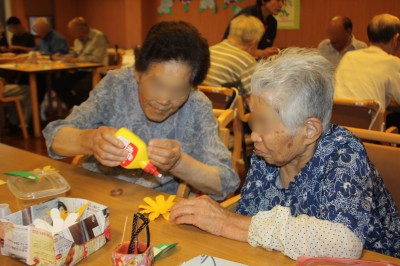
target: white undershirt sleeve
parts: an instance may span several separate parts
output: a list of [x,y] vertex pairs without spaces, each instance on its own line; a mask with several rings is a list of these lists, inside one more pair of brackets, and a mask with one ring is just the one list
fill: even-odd
[[260,246],[268,250],[277,250],[282,252],[289,257],[296,260],[299,256],[318,257],[322,257],[360,258],[364,246],[360,240],[352,231],[342,224],[319,219],[305,215],[301,215],[294,217],[291,215],[289,207],[276,206],[271,211],[261,211],[252,218],[248,234],[248,241],[251,246]]

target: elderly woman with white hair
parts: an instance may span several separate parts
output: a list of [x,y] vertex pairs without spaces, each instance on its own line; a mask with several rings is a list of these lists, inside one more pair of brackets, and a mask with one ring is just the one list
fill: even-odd
[[252,137],[254,148],[250,169],[241,193],[241,197],[236,214],[229,212],[207,197],[180,201],[171,210],[171,220],[179,224],[192,224],[211,233],[233,239],[248,242],[253,246],[261,246],[268,250],[278,250],[293,259],[303,256],[321,256],[359,258],[364,248],[400,258],[400,218],[395,204],[375,167],[370,161],[362,144],[354,135],[342,127],[330,124],[330,120],[333,102],[333,76],[331,64],[314,50],[289,48],[270,60],[261,62],[256,70],[252,79],[251,119]]

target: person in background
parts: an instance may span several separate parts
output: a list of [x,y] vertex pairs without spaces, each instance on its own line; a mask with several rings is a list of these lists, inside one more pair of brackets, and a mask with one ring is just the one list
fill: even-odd
[[20,19],[14,16],[13,16],[8,19],[6,23],[8,31],[13,34],[12,37],[11,41],[11,45],[9,48],[10,51],[17,53],[23,53],[31,51],[36,45],[35,40],[33,35],[26,31],[22,24],[21,23]]
[[[232,166],[230,153],[218,137],[218,124],[213,115],[211,101],[195,87],[203,82],[210,64],[208,43],[191,23],[171,21],[158,23],[151,28],[140,48],[136,50],[134,71],[128,68],[110,71],[106,75],[91,93],[87,101],[73,108],[72,113],[64,120],[59,120],[49,123],[43,132],[49,154],[52,158],[62,158],[66,156],[86,155],[83,165],[87,169],[109,175],[127,181],[169,193],[175,194],[180,182],[184,181],[195,189],[211,195],[217,199],[223,199],[239,187],[239,179]],[[148,144],[148,157],[164,175],[160,178],[146,174],[141,170],[134,169],[130,170],[122,168],[118,165],[127,158],[128,154],[122,141],[114,136],[117,130],[122,127],[129,129]]]
[[51,25],[47,21],[47,20],[43,18],[39,18],[33,23],[32,29],[36,32],[40,39],[38,45],[33,49],[40,52],[44,55],[52,56],[55,54],[67,54],[69,51],[69,47],[64,37],[60,34],[54,30],[53,30]]
[[360,258],[363,248],[400,258],[400,220],[396,205],[374,165],[369,160],[362,142],[349,131],[339,126],[330,124],[333,101],[334,74],[332,65],[315,50],[296,48],[288,48],[277,56],[259,64],[252,78],[252,111],[250,120],[254,150],[250,168],[241,192],[241,199],[235,213],[230,212],[208,197],[180,201],[171,208],[170,220],[180,224],[192,224],[211,233],[244,242],[270,250],[279,250],[294,260],[300,256],[321,257]]
[[9,47],[7,39],[4,28],[2,23],[0,23],[0,52],[6,52],[8,51],[8,47]]
[[346,52],[360,49],[367,48],[367,44],[363,42],[356,39],[352,33],[353,25],[351,19],[347,17],[343,16],[336,16],[329,20],[327,31],[327,38],[320,42],[318,49],[321,54],[336,67],[343,56]]
[[[259,19],[263,24],[265,29],[264,33],[260,39],[258,43],[258,49],[253,51],[253,56],[257,58],[266,58],[279,52],[279,49],[273,46],[274,41],[277,33],[277,21],[274,17],[274,15],[278,15],[282,8],[285,0],[257,0],[256,4],[243,9],[236,16],[247,14],[255,17]],[[229,24],[224,34],[224,39],[228,38],[230,30]]]
[[205,85],[216,86],[220,86],[238,84],[234,87],[243,88],[244,95],[249,95],[251,90],[250,81],[251,83],[251,77],[257,64],[257,62],[251,54],[257,47],[258,41],[265,31],[261,21],[253,16],[245,15],[241,15],[234,18],[230,23],[230,30],[228,38],[217,44],[210,47],[210,59],[211,65],[204,83]]
[[[371,99],[375,100],[380,104],[381,108],[387,108],[392,100],[400,105],[400,59],[394,56],[399,49],[400,45],[400,19],[390,14],[382,14],[373,17],[367,28],[367,32],[370,45],[368,48],[350,52],[343,57],[337,68],[336,75],[335,97],[356,100],[362,100]],[[387,116],[386,121],[386,127],[397,126],[400,130],[400,115],[397,111]]]
[[[108,45],[108,39],[102,32],[96,29],[90,28],[86,20],[81,17],[77,17],[68,22],[68,32],[75,39],[71,57],[65,58],[65,61],[72,62],[89,62],[101,64],[105,66],[108,65],[108,55],[107,51]],[[89,93],[92,88],[92,72],[83,70],[63,73],[60,77],[56,78],[54,82],[54,87],[58,96],[66,105],[69,110],[75,105],[79,105],[89,97]],[[61,59],[63,55],[56,54],[52,56],[55,59]]]

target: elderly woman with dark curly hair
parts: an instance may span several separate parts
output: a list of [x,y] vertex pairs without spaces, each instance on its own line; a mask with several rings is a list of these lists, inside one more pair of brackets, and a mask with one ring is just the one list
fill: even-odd
[[255,147],[250,169],[241,193],[241,197],[236,214],[229,212],[207,197],[194,200],[183,200],[172,208],[170,219],[180,224],[193,224],[212,233],[234,239],[248,242],[252,245],[281,251],[295,260],[300,256],[322,256],[359,258],[364,248],[400,258],[400,223],[398,211],[394,202],[375,167],[370,161],[362,144],[352,133],[339,126],[330,124],[330,120],[333,102],[333,76],[331,64],[316,51],[296,48],[290,48],[270,60],[259,64],[252,78],[251,120],[252,136]]
[[[107,75],[92,92],[88,100],[81,105],[74,108],[72,113],[65,119],[52,122],[44,130],[48,152],[54,159],[81,154],[86,155],[83,166],[91,170],[112,175],[118,178],[170,193],[176,193],[179,182],[184,181],[193,187],[218,199],[222,199],[238,187],[239,181],[237,174],[233,171],[229,152],[220,141],[217,131],[217,123],[213,116],[211,103],[203,93],[193,89],[205,79],[210,63],[208,45],[206,41],[193,26],[184,22],[161,22],[151,28],[141,47],[136,53],[135,70],[126,69],[111,71]],[[118,166],[127,156],[123,143],[113,136],[117,129],[125,127],[131,130],[148,144],[149,159],[164,173],[162,179],[148,175],[141,171],[127,170]]]

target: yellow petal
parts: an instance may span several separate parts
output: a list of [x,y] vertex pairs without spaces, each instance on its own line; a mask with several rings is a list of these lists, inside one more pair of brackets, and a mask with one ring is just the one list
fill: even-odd
[[152,222],[153,221],[157,218],[159,217],[160,213],[158,212],[152,212],[151,214],[150,212],[149,218]]
[[158,210],[158,207],[155,201],[149,197],[145,197],[144,200],[147,204],[151,206],[154,210]]
[[90,203],[91,202],[87,202],[87,203],[80,207],[76,212],[77,214],[78,212],[78,219],[81,218],[81,217],[86,209]]
[[167,213],[163,213],[162,215],[165,220],[169,221],[170,216],[170,212],[165,212]]
[[139,209],[154,210],[151,206],[147,205],[139,205],[138,207]]
[[156,200],[159,208],[159,212],[161,213],[165,213],[167,211],[166,204],[164,196],[160,195],[156,197]]
[[140,210],[139,212],[142,214],[147,214],[153,212],[152,210]]
[[168,197],[166,204],[168,210],[175,204],[174,201],[174,200],[176,197],[176,195],[172,195]]

